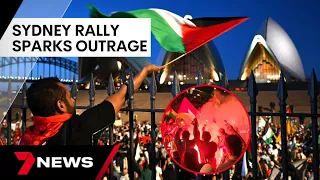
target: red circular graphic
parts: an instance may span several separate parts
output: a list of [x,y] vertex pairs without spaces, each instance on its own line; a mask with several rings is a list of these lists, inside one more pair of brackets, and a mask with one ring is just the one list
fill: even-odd
[[249,144],[250,136],[250,122],[248,114],[245,107],[237,97],[231,92],[221,87],[214,85],[200,85],[186,89],[174,98],[167,107],[163,116],[160,128],[165,149],[174,161],[182,168],[190,172],[197,174],[217,174],[229,169],[241,159]]

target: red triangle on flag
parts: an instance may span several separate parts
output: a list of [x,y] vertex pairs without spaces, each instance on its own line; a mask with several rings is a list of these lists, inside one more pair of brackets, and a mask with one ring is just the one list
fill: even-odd
[[186,53],[189,53],[207,43],[217,37],[233,28],[243,22],[247,20],[249,18],[238,18],[240,19],[235,19],[225,22],[205,27],[194,27],[186,25],[182,25],[182,29],[183,35],[182,33],[184,43],[186,48]]
[[195,115],[199,112],[197,110],[189,100],[185,97],[184,97],[181,104],[179,109],[178,112],[179,113],[187,113],[188,115],[189,111],[193,113],[193,115]]

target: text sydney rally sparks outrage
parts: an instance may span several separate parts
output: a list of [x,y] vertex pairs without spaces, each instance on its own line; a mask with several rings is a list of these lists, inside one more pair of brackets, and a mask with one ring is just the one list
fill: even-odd
[[[18,52],[33,51],[48,52],[69,52],[73,50],[72,48],[76,48],[80,52],[90,51],[93,52],[129,52],[127,51],[136,52],[147,52],[147,40],[112,40],[107,38],[119,36],[118,32],[121,27],[120,25],[108,24],[110,25],[103,24],[105,25],[89,25],[85,26],[81,25],[13,25],[13,35],[17,37],[18,36],[23,36],[27,38],[24,40],[17,40],[13,41],[13,51]],[[65,37],[65,40],[42,40],[27,40],[31,37],[35,38],[40,36],[44,37]],[[99,39],[95,38],[95,40],[73,40],[74,38],[68,39],[68,36],[75,37],[99,37]]]

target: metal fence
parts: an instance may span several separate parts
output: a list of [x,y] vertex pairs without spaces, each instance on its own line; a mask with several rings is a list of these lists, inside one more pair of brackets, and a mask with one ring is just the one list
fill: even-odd
[[[282,72],[278,85],[277,96],[279,100],[280,111],[279,113],[257,112],[257,102],[256,98],[259,92],[257,86],[253,72],[252,71],[248,83],[248,94],[250,98],[250,112],[247,112],[251,118],[252,156],[252,169],[253,179],[257,179],[258,172],[257,155],[256,116],[267,116],[280,117],[281,128],[282,164],[283,179],[288,180],[287,134],[286,129],[286,116],[293,117],[298,117],[302,119],[309,117],[312,119],[312,136],[313,158],[313,167],[314,179],[319,179],[318,127],[317,118],[320,116],[317,112],[317,106],[319,90],[317,78],[314,69],[311,74],[308,93],[310,97],[310,105],[311,113],[286,113],[286,100],[288,96],[285,79]],[[130,127],[133,127],[134,121],[134,112],[149,112],[151,121],[151,137],[152,139],[151,148],[155,150],[155,130],[156,126],[155,113],[163,113],[165,109],[155,109],[156,94],[157,92],[156,77],[153,73],[149,86],[150,100],[150,109],[138,109],[133,107],[134,97],[134,91],[133,78],[131,75],[128,81],[128,92],[129,96],[128,103],[128,107],[120,110],[123,111],[129,112],[129,123]],[[20,108],[22,111],[24,126],[26,122],[26,113],[27,109],[26,96],[27,87],[24,83],[22,90],[22,105],[14,105],[9,108],[7,115],[8,132],[11,132],[12,112],[12,108]],[[129,175],[130,179],[134,179],[134,171],[133,167],[135,167],[134,156],[135,151],[134,144],[134,129],[130,128],[129,132],[130,150],[128,154]],[[91,75],[89,93],[89,98],[90,106],[75,106],[76,109],[87,109],[94,106],[95,98],[95,88],[93,75]],[[180,91],[180,87],[177,73],[174,73],[172,88],[171,92],[174,98]],[[156,180],[156,152],[151,150],[150,163],[152,166],[152,179]],[[112,75],[109,76],[108,89],[107,91],[109,96],[116,92]],[[73,97],[76,101],[77,91],[77,86],[75,76],[74,78],[71,90],[72,99]],[[109,126],[110,142],[113,142],[113,125]],[[223,179],[229,179],[229,171],[223,172]],[[197,85],[201,84],[201,74],[199,71]],[[8,146],[11,142],[11,133],[8,133]],[[227,82],[221,82],[221,86],[228,88]],[[202,176],[201,179],[206,178]]]

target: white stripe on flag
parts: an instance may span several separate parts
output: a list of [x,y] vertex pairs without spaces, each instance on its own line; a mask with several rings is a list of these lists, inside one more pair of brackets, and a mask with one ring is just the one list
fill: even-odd
[[246,176],[248,172],[247,164],[246,157],[246,151],[243,156],[242,168],[241,175],[242,177],[246,177]]
[[138,142],[136,150],[135,159],[137,162],[140,158],[140,151],[141,151],[139,143]]

